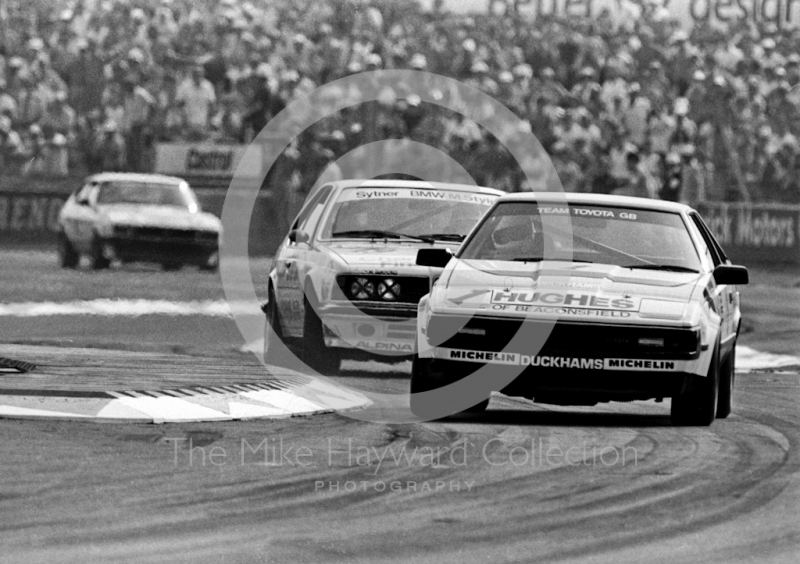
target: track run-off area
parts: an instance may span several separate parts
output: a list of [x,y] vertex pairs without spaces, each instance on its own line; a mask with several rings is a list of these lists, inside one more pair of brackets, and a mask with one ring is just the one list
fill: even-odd
[[[0,562],[621,562],[796,562],[800,549],[800,483],[799,426],[800,276],[790,270],[751,270],[752,285],[741,289],[745,327],[740,341],[734,415],[707,428],[676,428],[669,425],[669,401],[602,404],[591,407],[554,407],[495,395],[486,414],[419,424],[363,423],[338,412],[290,418],[219,422],[148,424],[1,418]],[[253,304],[226,304],[218,275],[188,269],[173,273],[135,265],[103,272],[59,270],[53,253],[0,252],[0,342],[4,351],[64,350],[64,365],[73,370],[99,356],[148,358],[135,377],[150,386],[178,372],[204,386],[257,377],[257,364],[230,317],[230,307],[249,312]],[[357,391],[403,394],[408,390],[409,365],[347,362],[335,382]],[[270,262],[251,261],[254,281],[263,290]]]

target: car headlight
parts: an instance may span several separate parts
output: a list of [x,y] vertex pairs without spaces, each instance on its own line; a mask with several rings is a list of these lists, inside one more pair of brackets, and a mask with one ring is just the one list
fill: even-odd
[[388,278],[381,281],[378,285],[378,296],[382,299],[388,301],[395,301],[399,298],[401,289],[399,284],[393,278]]
[[375,291],[374,283],[368,278],[362,277],[356,277],[351,283],[349,289],[351,298],[362,300],[374,299]]

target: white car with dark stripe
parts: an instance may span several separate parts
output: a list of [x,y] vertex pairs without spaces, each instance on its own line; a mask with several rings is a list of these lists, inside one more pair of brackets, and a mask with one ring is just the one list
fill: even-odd
[[463,240],[486,211],[503,192],[478,186],[393,180],[347,180],[324,185],[315,191],[307,200],[277,252],[269,278],[268,299],[263,308],[267,318],[264,354],[267,363],[302,368],[294,364],[298,359],[315,370],[325,373],[338,371],[341,359],[346,357],[395,359],[413,354],[416,334],[415,320],[419,298],[429,293],[432,282],[442,269],[416,266],[416,252],[422,248],[457,250]]
[[599,402],[672,398],[671,417],[675,424],[707,425],[730,414],[734,384],[734,359],[741,318],[737,285],[749,282],[746,268],[732,265],[699,214],[685,205],[654,200],[600,195],[531,193],[507,195],[498,200],[454,256],[442,249],[419,251],[418,265],[446,268],[431,293],[420,301],[418,319],[418,351],[413,360],[411,408],[420,417],[437,408],[427,393],[474,375],[482,392],[468,412],[485,410],[491,390],[558,405],[593,405]]

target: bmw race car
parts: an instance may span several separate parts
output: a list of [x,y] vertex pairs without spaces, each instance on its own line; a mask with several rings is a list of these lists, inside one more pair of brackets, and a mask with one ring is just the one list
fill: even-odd
[[192,264],[206,270],[217,270],[219,241],[222,230],[221,221],[212,214],[202,212],[198,200],[186,181],[179,178],[152,174],[104,173],[88,177],[82,185],[65,203],[58,216],[59,231],[57,235],[59,262],[63,268],[77,268],[81,254],[89,256],[93,269],[107,269],[113,260],[124,262],[153,262],[161,264],[165,270],[175,270],[186,264]]
[[417,305],[420,298],[429,293],[431,284],[442,269],[417,266],[415,262],[418,249],[456,249],[485,212],[503,192],[477,186],[393,180],[347,180],[324,185],[310,195],[278,250],[269,276],[268,299],[262,308],[267,318],[264,351],[265,362],[292,367],[297,357],[314,370],[324,373],[337,371],[342,358],[380,355],[391,360],[398,356],[407,357],[414,352]]
[[426,392],[452,390],[473,374],[478,392],[469,404],[453,411],[480,411],[486,408],[491,390],[557,405],[593,405],[599,402],[671,398],[671,419],[674,424],[707,425],[730,414],[734,384],[734,358],[741,317],[737,285],[749,282],[746,268],[732,265],[699,214],[686,205],[646,199],[600,195],[529,193],[502,196],[493,206],[454,256],[445,249],[419,251],[417,265],[446,268],[431,293],[420,300],[417,324],[418,351],[413,360],[411,409],[424,418],[443,398]]

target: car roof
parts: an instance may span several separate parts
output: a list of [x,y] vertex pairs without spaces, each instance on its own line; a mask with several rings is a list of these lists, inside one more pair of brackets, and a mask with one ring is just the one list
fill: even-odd
[[502,191],[487,187],[466,184],[452,183],[448,183],[433,181],[429,182],[421,181],[396,180],[349,179],[345,180],[335,181],[330,183],[336,188],[368,187],[387,188],[406,188],[454,190],[485,194],[491,194],[500,196],[506,193]]
[[501,197],[497,202],[505,202],[509,201],[549,203],[600,205],[605,205],[634,208],[647,210],[671,212],[684,212],[695,211],[689,206],[684,204],[656,199],[599,194],[554,192],[526,192],[507,194]]
[[158,174],[142,173],[105,172],[89,176],[85,182],[108,182],[123,181],[147,183],[160,184],[178,184],[185,181],[184,179],[177,177]]

